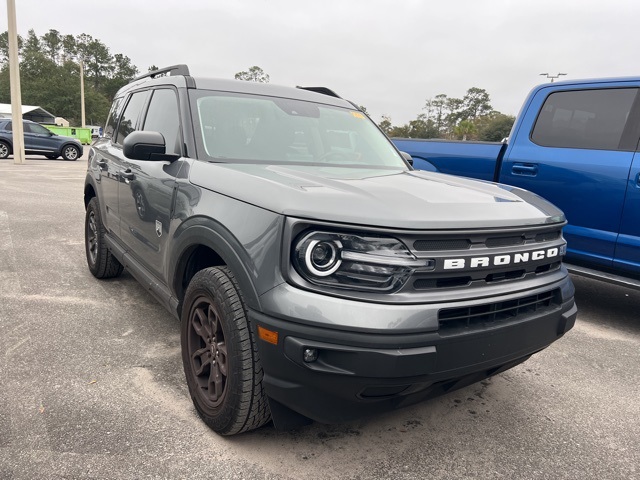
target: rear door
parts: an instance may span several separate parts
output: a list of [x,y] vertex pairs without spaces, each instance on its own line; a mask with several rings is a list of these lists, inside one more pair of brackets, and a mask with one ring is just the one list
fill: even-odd
[[112,108],[105,138],[101,139],[94,144],[95,158],[93,163],[99,171],[100,185],[103,220],[108,230],[121,239],[121,222],[118,200],[120,187],[126,180],[122,175],[124,158],[122,147],[122,140],[137,127],[139,118],[148,96],[148,91],[141,91],[120,99],[116,99]]
[[500,182],[515,185],[532,191],[546,198],[563,210],[570,224],[563,231],[568,242],[568,261],[585,261],[612,268],[618,234],[620,228],[629,172],[633,159],[637,138],[633,140],[633,126],[629,120],[631,110],[638,97],[638,86],[625,84],[623,88],[612,83],[610,88],[590,88],[570,86],[542,88],[536,93],[523,117],[523,125],[533,125],[532,130],[519,132],[505,158],[501,171]]

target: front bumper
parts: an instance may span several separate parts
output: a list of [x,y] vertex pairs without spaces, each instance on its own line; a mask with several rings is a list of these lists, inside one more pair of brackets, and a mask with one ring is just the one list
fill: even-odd
[[[401,329],[407,323],[403,315],[415,315],[414,306],[409,310],[389,308],[380,309],[377,320],[390,326],[383,331],[340,327],[338,322],[322,325],[302,319],[295,323],[288,314],[280,316],[253,311],[248,312],[254,329],[259,326],[278,333],[277,345],[258,340],[258,347],[264,371],[264,384],[269,398],[315,421],[326,423],[339,423],[405,406],[466,386],[517,365],[556,340],[573,327],[577,314],[571,281],[566,277],[561,281],[541,287],[534,292],[521,292],[484,300],[421,305],[425,318],[438,318],[438,312],[451,305],[470,310],[489,305],[512,305],[519,298],[551,292],[554,301],[540,309],[516,309],[517,315],[494,322],[483,322],[447,331],[443,328]],[[361,302],[341,300],[343,316],[361,317],[360,309],[372,307]],[[317,361],[304,362],[304,352],[307,348],[317,351]],[[285,313],[296,309],[290,303],[296,295],[292,294],[280,305]],[[326,297],[317,294],[319,312]],[[298,305],[300,312],[309,311],[310,304]],[[307,293],[300,292],[301,298],[308,299]],[[388,316],[385,322],[379,316]]]

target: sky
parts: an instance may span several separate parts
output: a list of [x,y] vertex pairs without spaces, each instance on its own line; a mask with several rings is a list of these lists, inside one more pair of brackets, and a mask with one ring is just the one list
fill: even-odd
[[[421,113],[426,101],[440,94],[460,98],[473,86],[488,91],[493,109],[515,116],[530,89],[548,80],[539,73],[567,73],[566,79],[640,75],[637,27],[640,16],[639,0],[395,0],[225,0],[119,0],[82,2],[75,0],[16,0],[18,34],[25,36],[31,27],[39,37],[51,29],[74,35],[85,33],[107,44],[112,54],[123,53],[144,73],[152,64],[161,67],[185,62],[193,76],[228,78],[256,64],[270,76],[270,83],[283,85],[325,86],[366,109],[375,122],[387,115],[395,126],[406,123]],[[0,32],[7,29],[6,6],[0,7]]]

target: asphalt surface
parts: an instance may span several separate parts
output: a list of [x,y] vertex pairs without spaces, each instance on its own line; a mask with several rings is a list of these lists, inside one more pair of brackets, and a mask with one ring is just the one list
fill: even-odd
[[232,438],[218,437],[198,419],[188,396],[180,359],[179,324],[128,274],[111,281],[97,281],[87,270],[84,249],[84,210],[82,198],[86,161],[68,162],[30,157],[25,165],[14,165],[12,159],[0,161],[0,479],[117,479],[140,478],[295,479],[424,479],[625,479],[640,478],[640,292],[575,278],[579,311],[576,327],[558,342],[521,365],[484,382],[419,405],[360,422],[336,426],[315,424],[296,432],[278,433],[270,426]]

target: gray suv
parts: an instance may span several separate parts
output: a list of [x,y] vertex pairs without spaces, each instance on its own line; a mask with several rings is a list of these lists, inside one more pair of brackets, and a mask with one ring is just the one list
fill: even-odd
[[[73,161],[81,157],[83,153],[83,145],[77,140],[70,137],[60,136],[50,131],[46,128],[39,124],[28,120],[23,120],[24,144],[26,154],[32,154],[43,155],[50,159],[55,159],[59,157]],[[13,136],[12,121],[9,119],[0,119],[0,159],[4,159],[13,153]]]
[[272,419],[276,428],[291,428],[313,420],[329,423],[346,421],[410,404],[460,388],[513,367],[558,339],[575,324],[574,288],[561,261],[565,251],[563,212],[538,196],[517,188],[413,170],[408,156],[401,154],[362,111],[326,88],[290,88],[247,82],[193,78],[183,64],[142,75],[116,94],[103,136],[90,149],[84,194],[86,255],[90,271],[98,278],[117,277],[125,268],[181,322],[182,359],[190,396],[200,417],[215,431],[226,436],[260,427]]

